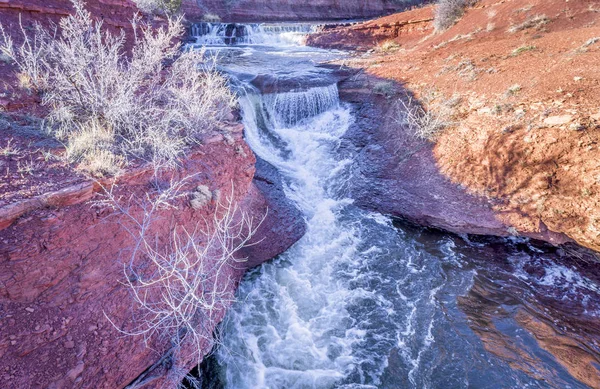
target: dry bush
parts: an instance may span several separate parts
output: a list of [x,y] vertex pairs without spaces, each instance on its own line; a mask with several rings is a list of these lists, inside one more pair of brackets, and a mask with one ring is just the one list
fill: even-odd
[[[156,236],[150,232],[157,221],[162,210],[174,208],[181,199],[190,196],[183,189],[189,176],[155,193],[147,193],[143,199],[131,198],[124,203],[108,187],[105,191],[106,199],[95,204],[100,207],[109,206],[132,223],[123,224],[135,242],[129,261],[124,264],[123,283],[131,293],[134,305],[132,321],[125,328],[118,325],[106,314],[107,318],[118,331],[126,335],[142,337],[148,346],[158,339],[170,345],[168,354],[174,363],[170,371],[176,381],[180,381],[187,372],[179,369],[193,360],[199,364],[204,356],[218,340],[213,333],[224,312],[235,300],[231,268],[239,269],[246,260],[238,255],[239,251],[247,246],[264,219],[255,220],[240,209],[234,201],[233,185],[230,195],[217,200],[212,220],[204,220],[191,229],[178,225],[172,226],[170,237]],[[137,217],[134,208],[142,208],[142,217]],[[166,240],[167,244],[157,243]]]
[[514,33],[525,30],[534,28],[538,30],[544,26],[549,23],[550,19],[545,15],[536,15],[529,18],[522,23],[517,25],[513,25],[509,28],[507,32]]
[[[93,21],[82,0],[72,0],[76,13],[61,20],[60,27],[55,33],[45,30],[38,25],[31,37],[22,29],[25,41],[18,47],[5,30],[0,25],[0,50],[15,62],[20,73],[26,75],[28,86],[41,94],[43,104],[51,109],[45,121],[45,129],[66,144],[70,162],[92,161],[96,155],[101,156],[103,165],[112,159],[106,157],[113,154],[115,162],[131,156],[151,160],[156,166],[173,165],[187,145],[198,142],[203,134],[217,128],[235,104],[235,98],[229,89],[225,78],[214,70],[214,62],[206,61],[202,52],[194,51],[181,52],[177,42],[184,30],[181,19],[169,19],[166,27],[155,29],[132,21],[136,34],[131,55],[126,55],[124,34],[116,35],[103,31],[102,21]],[[97,173],[118,171],[118,166],[101,168]]]
[[385,41],[378,46],[379,50],[383,52],[390,52],[397,51],[402,46],[397,42],[395,41],[390,39]]
[[408,127],[409,131],[416,137],[422,139],[433,140],[439,132],[451,124],[451,120],[454,108],[458,102],[453,99],[440,102],[434,102],[433,96],[425,96],[422,102],[416,101],[412,96],[408,95],[405,100],[400,99],[399,102],[401,108],[398,112],[397,123]]
[[180,11],[182,0],[134,0],[135,3],[140,10],[141,11],[146,14],[171,15],[175,15]]
[[374,84],[372,89],[373,93],[384,96],[387,98],[391,98],[396,92],[396,90],[395,85],[393,81],[381,81]]
[[457,22],[464,14],[466,8],[473,5],[476,2],[472,0],[440,0],[435,10],[434,25],[436,31],[443,31],[449,28]]

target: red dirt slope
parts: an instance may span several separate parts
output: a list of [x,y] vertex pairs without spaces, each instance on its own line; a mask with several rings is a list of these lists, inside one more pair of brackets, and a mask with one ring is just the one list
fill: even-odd
[[345,64],[365,69],[372,75],[402,83],[418,97],[430,96],[433,104],[453,100],[452,125],[438,135],[434,152],[439,171],[471,193],[489,199],[499,220],[508,225],[511,233],[538,232],[546,227],[553,231],[563,233],[584,246],[600,250],[600,105],[600,3],[592,0],[533,0],[526,2],[511,0],[484,0],[468,11],[456,25],[442,33],[435,33],[432,25],[433,7],[421,8],[350,27],[328,30],[311,38],[311,44],[329,47],[358,48],[368,52],[356,56]]

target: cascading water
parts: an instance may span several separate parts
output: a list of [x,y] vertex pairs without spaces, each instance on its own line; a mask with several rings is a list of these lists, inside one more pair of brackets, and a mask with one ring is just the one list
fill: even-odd
[[213,23],[205,22],[193,24],[191,27],[191,35],[195,40],[197,45],[209,45],[213,46],[222,45],[257,45],[276,44],[280,45],[285,44],[301,44],[306,34],[312,32],[317,28],[317,24],[302,24],[292,23],[280,25],[264,24]]
[[[576,266],[560,263],[555,251],[541,251],[523,240],[473,242],[463,238],[393,224],[389,218],[358,209],[346,193],[354,178],[351,173],[352,155],[342,141],[353,120],[352,107],[340,102],[336,83],[325,84],[329,73],[304,58],[329,59],[333,53],[299,47],[282,49],[273,47],[254,51],[233,50],[231,56],[222,56],[221,66],[242,90],[240,99],[247,140],[255,153],[276,167],[284,178],[286,195],[302,210],[308,226],[306,235],[281,257],[248,273],[238,291],[239,302],[233,306],[221,328],[222,343],[214,355],[209,387],[244,388],[547,388],[582,388],[595,385],[600,352],[597,328],[585,326],[596,322],[600,311],[600,289],[595,279],[586,278]],[[288,81],[291,72],[314,83],[301,89],[278,88],[261,91],[251,83],[265,73]],[[564,309],[565,305],[577,318],[577,324]]]

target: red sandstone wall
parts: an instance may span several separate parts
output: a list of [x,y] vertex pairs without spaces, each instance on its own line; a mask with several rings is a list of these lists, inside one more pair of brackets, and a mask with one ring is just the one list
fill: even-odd
[[[122,336],[107,320],[106,315],[121,327],[131,324],[134,306],[128,291],[121,283],[123,279],[123,263],[127,261],[135,240],[124,228],[133,226],[127,218],[107,208],[98,208],[91,202],[100,198],[98,185],[88,182],[60,200],[55,196],[55,207],[41,201],[36,208],[30,209],[5,228],[10,221],[0,224],[0,387],[13,388],[123,388],[162,357],[170,346],[168,339],[153,339],[148,348],[141,337]],[[236,198],[250,214],[260,218],[269,208],[269,214],[255,238],[262,242],[250,252],[249,264],[256,265],[285,250],[303,234],[303,228],[294,215],[273,200],[273,196],[254,184],[255,158],[238,131],[232,146],[219,136],[201,147],[187,159],[176,173],[176,178],[194,174],[184,189],[184,194],[201,184],[228,194],[233,183]],[[177,208],[164,211],[153,225],[151,236],[158,236],[158,245],[165,247],[172,227],[177,224],[191,229],[204,218],[211,219],[215,206],[214,201],[198,211],[191,207],[188,196],[184,196],[177,204]],[[132,194],[143,194],[153,183],[151,172],[142,168],[127,174],[120,180],[115,193],[127,200]],[[243,266],[237,269],[228,268],[228,274],[237,282],[229,286],[232,292],[244,271]],[[164,379],[165,368],[159,368],[149,374],[159,377],[150,387]],[[180,367],[190,369],[195,361],[178,361]],[[133,205],[131,213],[140,215],[141,209]],[[0,219],[11,215],[0,208]],[[281,225],[288,227],[282,235]]]
[[239,22],[274,21],[319,20],[344,19],[354,19],[367,18],[387,14],[405,8],[407,4],[423,2],[420,0],[407,0],[403,2],[392,0],[316,0],[308,1],[286,0],[241,0],[233,1],[231,6],[226,6],[224,0],[183,0],[183,8],[188,19],[192,21],[200,20],[204,14],[209,13],[218,15],[225,21]]

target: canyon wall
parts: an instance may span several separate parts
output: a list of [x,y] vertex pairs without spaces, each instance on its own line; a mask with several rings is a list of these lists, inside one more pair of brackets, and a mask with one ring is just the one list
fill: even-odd
[[218,15],[223,21],[232,22],[288,21],[313,20],[352,19],[362,19],[391,13],[405,8],[413,4],[422,3],[422,0],[322,0],[306,1],[284,0],[183,0],[182,8],[189,20],[194,21],[199,21],[206,15]]
[[[287,203],[274,172],[261,162],[261,172],[255,173],[255,157],[242,138],[241,125],[235,125],[232,137],[214,136],[189,154],[178,169],[156,176],[151,169],[142,166],[129,170],[112,186],[109,180],[98,182],[83,179],[52,192],[14,201],[0,208],[0,362],[0,377],[5,388],[59,388],[76,387],[99,388],[122,388],[136,380],[147,388],[163,385],[175,367],[184,373],[192,368],[197,359],[176,359],[169,337],[155,336],[145,340],[143,336],[126,336],[118,330],[135,328],[136,308],[130,290],[125,285],[125,266],[130,261],[138,226],[123,211],[103,203],[103,186],[110,187],[119,204],[139,221],[144,214],[144,195],[175,180],[186,179],[173,206],[156,213],[147,235],[156,245],[157,250],[164,251],[173,244],[170,238],[176,225],[193,231],[206,220],[212,220],[218,202],[232,193],[233,199],[257,223],[266,215],[249,247],[238,257],[247,261],[227,264],[223,274],[226,282],[218,286],[232,295],[246,269],[270,259],[285,250],[303,235],[305,226],[298,211]],[[208,188],[213,196],[199,204],[192,201],[199,186]],[[224,312],[221,308],[214,322],[205,323],[204,334],[208,339]],[[207,341],[202,352],[209,352],[211,345]]]
[[[355,179],[351,188],[351,197],[355,199],[358,206],[425,226],[437,228],[460,234],[511,236],[510,224],[503,220],[494,208],[494,202],[487,198],[469,193],[462,185],[453,182],[440,171],[434,153],[434,143],[413,136],[405,125],[399,124],[391,113],[400,109],[394,100],[382,94],[374,94],[373,90],[383,82],[387,82],[389,95],[399,97],[406,92],[401,84],[393,84],[372,75],[353,69],[337,70],[341,80],[339,84],[341,100],[353,105],[356,120],[345,135],[344,146],[356,154],[353,169]],[[541,220],[535,230],[519,231],[520,235],[548,242],[557,245],[572,241],[565,233],[551,231]]]
[[[66,0],[49,0],[45,1],[37,0],[0,0],[0,21],[9,32],[14,32],[18,30],[20,21],[27,28],[33,21],[38,22],[47,27],[53,24],[57,25],[61,18],[70,14],[73,10],[71,2]],[[102,20],[105,26],[115,29],[131,29],[130,21],[138,10],[135,4],[132,0],[85,0],[86,8],[93,16]]]
[[[250,22],[320,20],[362,19],[389,14],[416,4],[422,3],[424,0],[317,0],[313,1],[277,0],[183,0],[181,10],[190,22],[199,21],[208,16],[218,16],[221,20],[229,22]],[[50,21],[56,23],[62,18],[72,10],[70,2],[65,0],[0,0],[0,22],[17,27],[20,13],[26,23],[33,19],[47,25]],[[131,0],[86,0],[87,8],[93,15],[103,19],[106,25],[118,28],[129,29],[129,21],[137,10],[135,2]]]

